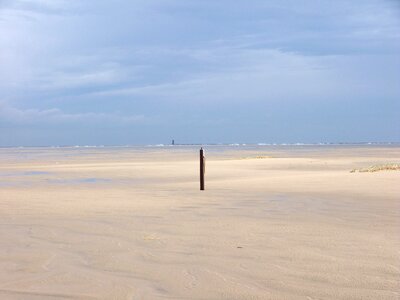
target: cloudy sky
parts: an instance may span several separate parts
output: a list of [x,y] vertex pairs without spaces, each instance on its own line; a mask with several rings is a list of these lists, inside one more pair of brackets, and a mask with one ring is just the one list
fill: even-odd
[[246,143],[400,141],[400,2],[393,0],[253,0],[249,1],[213,0],[64,0],[0,0],[0,146],[43,145],[112,145],[169,143],[172,138],[181,143],[230,142]]

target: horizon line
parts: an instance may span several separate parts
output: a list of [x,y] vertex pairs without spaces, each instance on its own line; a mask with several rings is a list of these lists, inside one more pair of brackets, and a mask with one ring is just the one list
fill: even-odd
[[375,141],[373,142],[329,142],[307,143],[300,142],[292,143],[262,143],[264,142],[256,143],[182,143],[166,144],[162,143],[152,144],[124,144],[92,145],[81,145],[77,144],[73,145],[69,144],[63,145],[29,145],[7,146],[0,146],[0,148],[107,148],[116,147],[114,148],[122,147],[120,148],[131,147],[160,147],[189,146],[313,146],[336,145],[393,145],[399,144],[400,146],[400,141],[384,142],[379,142]]

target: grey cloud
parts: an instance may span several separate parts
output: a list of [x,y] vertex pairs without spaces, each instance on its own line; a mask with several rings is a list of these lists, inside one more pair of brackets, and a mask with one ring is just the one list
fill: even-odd
[[314,57],[274,50],[255,49],[215,48],[217,49],[194,50],[194,52],[180,50],[182,54],[194,57],[205,64],[218,65],[217,69],[192,71],[181,79],[157,84],[119,87],[92,92],[92,96],[106,97],[115,96],[138,96],[155,97],[161,100],[200,101],[205,104],[218,102],[235,101],[258,102],[261,98],[263,102],[292,101],[315,101],[334,96],[337,102],[353,96],[362,97],[380,97],[381,91],[372,86],[365,83],[365,78],[369,82],[375,81],[380,87],[387,86],[394,97],[400,92],[395,83],[395,76],[398,65],[386,66],[380,72],[393,72],[393,79],[381,81],[381,73],[376,73],[380,64],[385,63],[372,56],[367,56],[354,58],[345,56],[330,56]]
[[0,9],[9,11],[8,12],[9,17],[14,13],[15,16],[25,17],[30,17],[34,19],[35,15],[44,15],[48,14],[53,15],[60,15],[68,13],[77,12],[78,8],[83,7],[79,1],[55,0],[6,0],[0,2]]
[[111,122],[121,124],[133,124],[147,121],[143,115],[128,115],[128,116],[115,113],[72,113],[67,113],[55,108],[42,110],[36,109],[29,109],[21,110],[4,103],[0,103],[0,123],[15,124],[34,124],[38,125],[43,124],[76,123],[95,122],[95,123],[104,122]]

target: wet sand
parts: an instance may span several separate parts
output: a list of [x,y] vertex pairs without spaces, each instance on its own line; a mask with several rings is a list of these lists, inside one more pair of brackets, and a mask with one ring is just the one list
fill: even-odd
[[199,191],[198,147],[173,147],[93,148],[48,148],[0,149],[0,299],[393,299],[399,299],[400,289],[400,183],[400,172],[350,173],[351,169],[368,167],[375,164],[400,163],[400,146],[279,146],[230,147],[220,146],[206,147],[206,191]]

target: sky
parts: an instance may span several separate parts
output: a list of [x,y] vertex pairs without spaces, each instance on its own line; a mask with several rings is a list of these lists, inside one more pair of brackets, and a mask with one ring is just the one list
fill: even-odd
[[249,1],[213,0],[0,0],[0,146],[113,145],[126,145],[170,143],[173,138],[178,143],[307,143],[330,142],[400,142],[400,2],[395,0],[253,0]]

